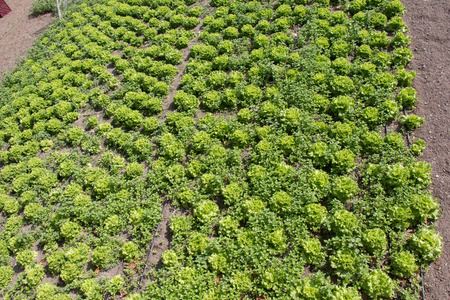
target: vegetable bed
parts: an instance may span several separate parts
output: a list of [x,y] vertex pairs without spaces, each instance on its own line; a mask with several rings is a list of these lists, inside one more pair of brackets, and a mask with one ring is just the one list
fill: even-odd
[[[385,298],[420,299],[420,270],[439,257],[443,242],[432,224],[439,216],[439,203],[430,195],[430,164],[418,160],[426,144],[422,139],[409,140],[409,132],[422,125],[424,119],[409,112],[418,100],[412,82],[417,73],[406,68],[413,57],[407,28],[401,17],[406,11],[400,0],[313,1],[303,0],[271,2],[216,0],[199,2],[175,0],[89,0],[70,8],[64,20],[54,24],[35,44],[28,59],[3,80],[0,90],[0,212],[0,291],[5,299],[72,299],[72,295],[88,299],[372,299]],[[161,262],[146,265],[166,204],[173,209]]]

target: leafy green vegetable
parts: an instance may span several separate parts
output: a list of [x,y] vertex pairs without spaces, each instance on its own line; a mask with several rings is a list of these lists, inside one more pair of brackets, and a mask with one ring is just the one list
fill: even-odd
[[362,286],[365,291],[369,296],[374,298],[381,297],[387,298],[394,297],[394,293],[396,289],[396,284],[386,273],[381,270],[374,270],[369,272],[363,279]]

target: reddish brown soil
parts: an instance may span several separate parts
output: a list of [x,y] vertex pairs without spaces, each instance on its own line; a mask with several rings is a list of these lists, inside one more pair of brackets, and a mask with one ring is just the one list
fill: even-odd
[[12,11],[3,18],[0,18],[0,80],[2,79],[4,72],[5,72],[15,67],[17,60],[26,55],[26,52],[33,43],[35,39],[50,23],[53,17],[49,14],[36,17],[32,16],[30,8],[33,0],[6,0],[7,3]]
[[414,113],[426,118],[424,126],[415,132],[414,136],[424,139],[427,143],[427,147],[421,159],[430,163],[433,169],[432,174],[432,187],[433,195],[441,202],[442,217],[437,222],[437,231],[442,235],[444,246],[441,257],[431,265],[424,277],[425,287],[425,299],[450,299],[450,270],[449,266],[450,258],[450,119],[450,100],[450,3],[446,0],[402,0],[408,11],[404,19],[409,27],[412,38],[411,48],[414,54],[414,58],[409,67],[417,71],[417,76],[414,82],[414,86],[417,90],[420,100]]

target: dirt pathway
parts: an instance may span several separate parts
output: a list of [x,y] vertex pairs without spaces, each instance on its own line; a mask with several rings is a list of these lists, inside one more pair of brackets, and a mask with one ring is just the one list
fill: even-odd
[[50,23],[53,18],[49,13],[38,17],[30,16],[31,12],[30,8],[33,0],[5,0],[12,11],[8,15],[3,18],[0,18],[0,80],[2,79],[5,72],[16,66],[16,61],[21,57],[26,55],[26,51],[31,47],[35,39]]
[[424,277],[425,285],[425,299],[450,299],[450,165],[450,3],[445,0],[401,0],[407,7],[408,12],[404,19],[410,29],[414,58],[409,67],[417,71],[417,76],[413,83],[418,93],[420,101],[417,106],[415,113],[426,119],[424,126],[415,132],[414,136],[424,139],[427,143],[427,147],[421,159],[430,163],[433,169],[432,174],[432,183],[433,195],[440,201],[442,217],[437,222],[437,229],[443,238],[444,248],[440,259],[431,265],[429,271]]
[[[184,74],[184,71],[190,58],[191,49],[194,45],[199,43],[197,39],[198,39],[200,31],[203,25],[204,15],[200,19],[200,23],[192,30],[195,36],[191,41],[187,48],[183,49],[183,56],[182,63],[178,67],[178,73],[172,81],[170,89],[171,90],[169,94],[163,102],[164,116],[168,113],[174,111],[175,109],[173,102],[173,99],[176,92],[181,89],[181,80]],[[210,3],[210,0],[205,0],[198,3],[193,4],[192,6],[199,4],[204,8]]]

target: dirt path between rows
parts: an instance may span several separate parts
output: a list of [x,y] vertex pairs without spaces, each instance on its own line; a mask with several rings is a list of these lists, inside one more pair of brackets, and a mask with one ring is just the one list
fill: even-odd
[[28,50],[32,45],[36,37],[45,30],[53,18],[50,13],[36,17],[31,15],[31,10],[30,8],[33,0],[5,0],[12,11],[9,14],[2,18],[0,18],[0,80],[2,79],[5,72],[15,67],[18,59],[26,55]]
[[427,143],[427,147],[421,159],[430,163],[433,169],[432,174],[432,182],[433,195],[440,201],[442,217],[437,222],[437,231],[442,235],[444,246],[441,257],[431,265],[428,273],[424,275],[425,289],[425,299],[450,299],[450,159],[450,31],[450,2],[446,0],[402,0],[408,11],[404,19],[409,27],[412,38],[411,48],[414,54],[414,58],[409,67],[417,71],[417,76],[413,83],[418,93],[420,101],[417,106],[415,113],[426,119],[424,126],[415,132],[414,136],[424,139]]
[[[178,73],[172,81],[170,89],[171,89],[169,94],[163,102],[163,116],[167,115],[167,113],[172,112],[175,108],[173,103],[174,99],[173,99],[176,92],[181,89],[181,80],[184,74],[185,69],[190,58],[191,48],[196,44],[198,44],[198,40],[197,40],[203,25],[204,15],[200,19],[200,23],[191,31],[194,33],[195,37],[192,39],[187,48],[183,49],[183,58],[181,64],[177,65]],[[190,7],[195,6],[198,4],[204,9],[210,2],[210,0],[205,0],[201,2],[197,2]]]

